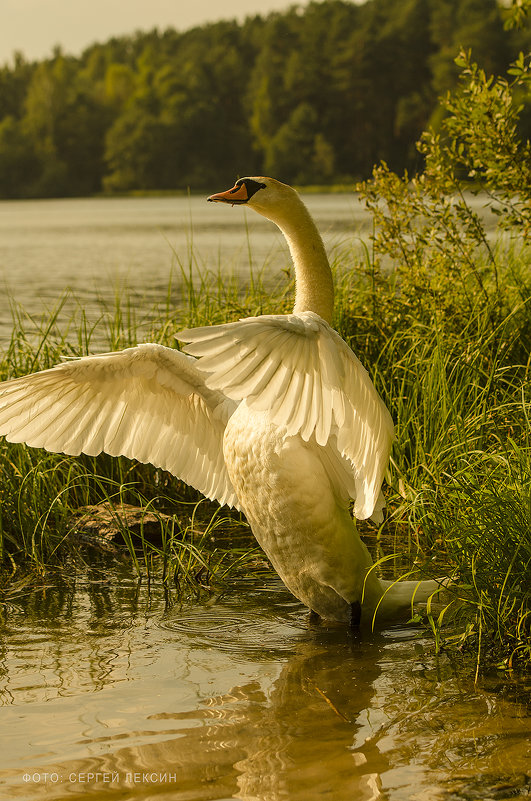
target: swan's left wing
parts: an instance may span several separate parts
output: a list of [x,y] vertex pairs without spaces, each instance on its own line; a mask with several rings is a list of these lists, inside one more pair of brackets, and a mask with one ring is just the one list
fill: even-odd
[[0,434],[12,442],[20,442],[49,451],[73,455],[106,453],[115,456],[121,455],[165,469],[211,498],[238,507],[237,498],[225,465],[223,453],[223,439],[226,423],[237,405],[222,393],[206,387],[203,373],[197,369],[195,360],[174,349],[155,344],[143,344],[122,351],[66,361],[50,369],[0,383]]
[[269,315],[247,318],[235,323],[183,331],[177,337],[188,343],[186,351],[198,358],[198,368],[209,374],[206,382],[209,387],[220,389],[231,399],[244,400],[251,409],[267,410],[275,423],[286,428],[287,435],[300,434],[306,442],[313,436],[318,444],[341,459],[343,467],[335,473],[344,476],[339,485],[355,500],[354,514],[361,519],[371,516],[380,504],[380,490],[394,436],[391,417],[366,371],[352,351],[336,332],[319,316],[311,312],[289,315]]

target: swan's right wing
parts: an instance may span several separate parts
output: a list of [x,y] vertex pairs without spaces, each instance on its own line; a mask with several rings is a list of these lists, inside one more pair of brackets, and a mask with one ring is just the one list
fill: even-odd
[[237,405],[221,392],[207,387],[202,373],[196,368],[196,360],[176,350],[155,344],[143,344],[122,351],[67,361],[49,369],[0,384],[0,433],[11,442],[24,442],[31,446],[69,455],[108,453],[113,456],[122,455],[166,470],[202,492],[208,498],[234,506],[239,505],[225,465],[223,454],[223,437],[226,423]]
[[334,476],[337,487],[355,500],[354,511],[356,517],[363,519],[381,513],[382,499],[380,491],[394,436],[393,422],[367,372],[349,347],[327,323],[312,311],[288,315],[267,315],[243,319],[238,322],[180,332],[177,337],[188,343],[186,351],[198,357],[198,368],[208,373],[207,384],[236,400],[243,399],[250,409],[267,411],[273,423],[283,427],[287,435],[299,434],[305,442],[314,437],[317,444],[330,454],[330,474]]

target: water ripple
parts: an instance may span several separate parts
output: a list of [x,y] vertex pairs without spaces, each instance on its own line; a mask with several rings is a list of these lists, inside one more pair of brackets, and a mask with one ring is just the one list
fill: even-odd
[[294,645],[307,635],[308,627],[307,613],[300,603],[285,599],[285,595],[280,599],[276,599],[274,606],[269,595],[267,605],[258,606],[255,598],[242,599],[238,598],[199,607],[195,606],[185,609],[172,610],[158,624],[164,629],[175,633],[197,646],[215,648],[236,654],[244,654],[251,659],[253,652],[262,656],[266,653],[291,653],[294,649]]

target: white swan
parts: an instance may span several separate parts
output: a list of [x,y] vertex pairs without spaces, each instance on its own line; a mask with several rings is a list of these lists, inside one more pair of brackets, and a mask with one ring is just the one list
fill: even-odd
[[387,616],[438,590],[436,581],[387,583],[377,578],[367,549],[360,539],[348,507],[352,498],[356,518],[381,517],[383,504],[381,486],[394,435],[391,417],[358,359],[331,326],[333,306],[333,280],[322,240],[308,211],[294,189],[271,178],[241,178],[232,189],[209,197],[210,201],[247,205],[277,224],[287,239],[297,276],[294,314],[252,317],[233,323],[184,331],[178,335],[190,356],[156,344],[144,344],[118,352],[81,358],[0,385],[0,431],[10,442],[22,442],[54,452],[123,455],[167,470],[209,497],[244,511],[255,536],[289,590],[320,617],[358,623],[362,609],[365,619],[377,609]]

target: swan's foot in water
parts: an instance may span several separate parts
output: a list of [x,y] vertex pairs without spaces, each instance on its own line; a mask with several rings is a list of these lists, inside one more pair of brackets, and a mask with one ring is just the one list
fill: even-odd
[[356,601],[351,603],[350,608],[350,617],[349,624],[351,629],[359,629],[360,626],[362,609],[360,601]]
[[[360,626],[362,610],[361,604],[358,600],[350,604],[348,624],[352,630],[358,630]],[[312,609],[310,609],[309,616],[309,624],[312,626],[320,625],[326,619]],[[339,619],[329,621],[338,624],[340,623]],[[344,618],[342,622],[344,623]]]
[[318,625],[321,621],[321,616],[316,612],[312,609],[310,609],[309,617],[309,621],[310,625]]

